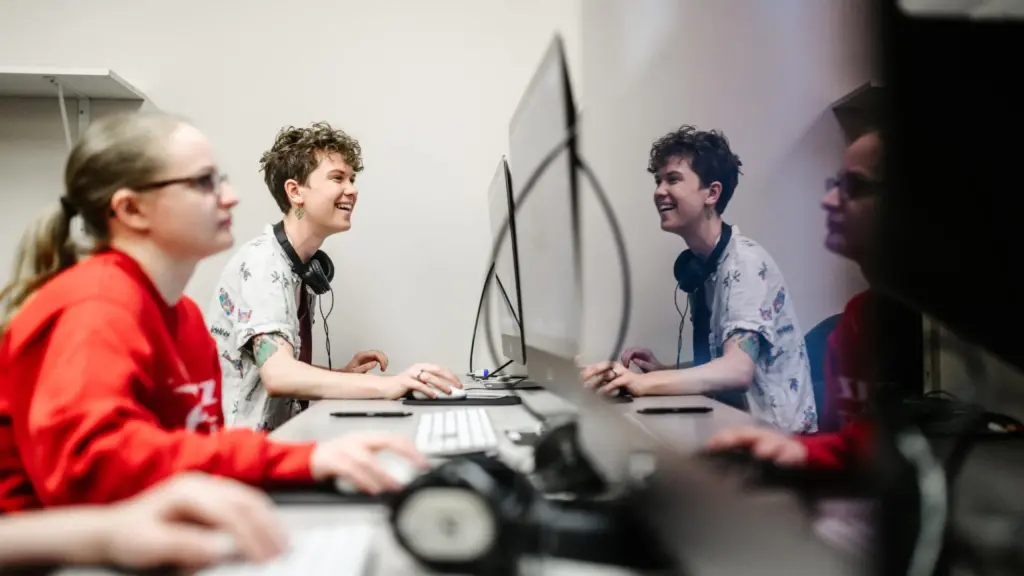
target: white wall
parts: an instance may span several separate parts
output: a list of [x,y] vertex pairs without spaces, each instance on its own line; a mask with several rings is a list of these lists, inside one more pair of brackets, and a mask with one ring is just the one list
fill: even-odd
[[[340,269],[334,284],[337,301],[330,323],[334,362],[344,362],[355,348],[382,348],[398,367],[426,359],[465,369],[472,323],[490,239],[485,191],[499,156],[507,150],[507,123],[554,30],[562,31],[579,93],[580,71],[579,0],[311,0],[289,3],[267,0],[181,0],[177,2],[6,0],[0,5],[0,65],[112,68],[148,95],[159,108],[190,117],[212,140],[243,201],[234,214],[236,238],[246,240],[280,216],[257,171],[257,160],[282,125],[327,120],[358,137],[363,145],[367,168],[360,180],[360,203],[351,232],[329,240],[325,247]],[[7,280],[11,254],[26,221],[59,195],[64,149],[56,102],[0,102],[0,280]],[[203,263],[187,290],[204,308],[227,253]],[[322,333],[315,326],[316,360],[323,362]]]
[[[679,319],[672,302],[672,263],[685,245],[679,237],[661,232],[652,197],[655,184],[645,169],[652,141],[684,123],[723,130],[743,164],[739,186],[724,218],[766,247],[784,272],[804,332],[829,315],[840,312],[849,297],[864,286],[857,270],[824,250],[824,216],[819,206],[825,178],[837,170],[846,143],[828,105],[871,77],[865,38],[865,2],[858,0],[720,0],[704,2],[679,2],[675,0],[588,0],[582,4],[585,107],[582,122],[582,152],[608,191],[628,239],[634,306],[627,344],[649,346],[663,362],[674,362]],[[587,187],[584,200],[584,349],[589,359],[610,353],[620,312],[621,290],[610,229]],[[691,358],[689,335],[683,343],[683,360]]]

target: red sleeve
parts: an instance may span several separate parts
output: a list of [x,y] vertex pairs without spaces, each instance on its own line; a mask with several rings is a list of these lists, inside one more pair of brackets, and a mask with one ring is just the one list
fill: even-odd
[[807,460],[808,468],[827,471],[848,469],[862,464],[871,450],[871,427],[867,420],[857,419],[844,426],[839,432],[797,437],[808,449]]
[[159,385],[150,381],[152,371],[145,368],[152,362],[151,346],[130,316],[105,303],[85,303],[65,312],[50,333],[35,386],[25,386],[17,399],[17,410],[28,417],[16,419],[16,438],[25,468],[42,502],[48,506],[81,503],[104,503],[126,498],[178,472],[192,470],[228,477],[256,485],[311,481],[309,462],[313,444],[274,444],[261,433],[245,429],[230,429],[207,435],[180,429],[163,429],[156,414],[138,400],[139,393]]
[[840,335],[845,328],[845,314],[839,325],[827,340],[825,371],[826,383],[825,406],[820,418],[820,428],[827,431],[838,430],[837,432],[827,432],[797,438],[808,448],[808,467],[812,469],[832,471],[846,469],[854,465],[861,454],[866,453],[866,424],[860,419],[840,427],[836,401],[840,395],[839,360],[842,353]]

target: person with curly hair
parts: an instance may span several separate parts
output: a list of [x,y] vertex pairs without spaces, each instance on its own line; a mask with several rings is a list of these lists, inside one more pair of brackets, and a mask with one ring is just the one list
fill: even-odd
[[689,269],[696,270],[694,286],[678,286],[687,291],[694,329],[693,346],[694,367],[662,364],[649,349],[633,348],[624,351],[619,362],[602,362],[584,368],[581,375],[584,385],[604,394],[661,395],[705,394],[751,412],[756,417],[787,432],[806,433],[816,432],[818,419],[804,337],[780,267],[763,247],[724,222],[722,216],[737,187],[741,163],[722,132],[685,125],[654,142],[647,170],[654,175],[656,187],[653,198],[662,229],[682,237],[689,250]]
[[[352,399],[383,398],[398,399],[414,389],[433,397],[463,385],[449,369],[425,362],[390,376],[368,374],[375,366],[386,372],[388,357],[379,351],[358,352],[345,367],[335,370],[312,366],[311,294],[301,267],[328,266],[319,250],[327,237],[349,230],[358,197],[356,177],[363,169],[362,151],[357,139],[323,121],[304,127],[287,126],[279,132],[271,149],[264,153],[260,162],[267,188],[283,214],[282,220],[242,246],[226,265],[215,288],[207,314],[210,330],[218,346],[224,378],[223,410],[228,425],[272,431],[302,410],[308,400],[329,398]],[[297,268],[292,259],[302,261]]]
[[[181,473],[200,473],[232,479],[263,489],[310,486],[321,481],[340,480],[370,494],[401,489],[401,484],[377,462],[375,453],[393,451],[422,467],[428,464],[409,440],[398,435],[351,434],[320,442],[277,442],[252,429],[225,429],[221,398],[222,380],[217,348],[198,305],[183,292],[199,262],[234,245],[231,215],[239,199],[220,168],[215,151],[203,132],[182,118],[158,112],[131,112],[97,118],[79,137],[65,162],[63,194],[25,230],[18,247],[14,277],[0,292],[0,453],[0,515],[52,507],[108,504],[121,501]],[[75,226],[81,226],[88,243],[71,236]]]

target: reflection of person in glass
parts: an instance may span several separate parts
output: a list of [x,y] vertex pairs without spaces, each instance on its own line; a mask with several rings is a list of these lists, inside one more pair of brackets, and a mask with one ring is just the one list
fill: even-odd
[[[822,412],[822,426],[827,431],[841,425],[839,432],[805,436],[789,436],[776,431],[752,427],[725,431],[712,438],[709,444],[710,449],[749,448],[755,457],[770,460],[782,465],[820,469],[848,468],[863,460],[870,445],[868,424],[861,416],[870,388],[883,380],[889,381],[897,374],[881,374],[873,352],[873,334],[877,334],[876,318],[888,304],[875,292],[868,290],[850,300],[837,327],[828,339],[826,363],[826,405]],[[846,150],[842,169],[836,178],[829,179],[822,206],[827,215],[826,248],[857,263],[870,283],[872,277],[871,256],[878,206],[878,193],[881,188],[882,139],[878,131],[870,131],[853,142]]]
[[[653,143],[648,170],[655,178],[654,201],[663,230],[682,236],[693,257],[693,268],[707,272],[696,275],[689,298],[694,331],[694,367],[682,369],[660,363],[649,349],[629,349],[622,355],[621,362],[602,362],[583,369],[584,385],[607,395],[623,389],[636,396],[655,395],[706,394],[749,409],[754,416],[788,432],[815,432],[818,422],[804,340],[782,272],[766,249],[723,222],[722,216],[738,184],[741,163],[722,133],[684,126]],[[629,370],[634,365],[640,372]]]

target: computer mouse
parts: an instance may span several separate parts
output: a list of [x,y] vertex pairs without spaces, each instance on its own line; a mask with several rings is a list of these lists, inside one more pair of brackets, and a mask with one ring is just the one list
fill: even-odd
[[[403,487],[413,481],[423,471],[403,456],[388,450],[383,450],[376,454],[377,462],[384,470],[388,474],[397,480]],[[361,492],[350,479],[338,478],[334,481],[336,489],[343,494],[356,494]]]
[[451,391],[448,395],[439,390],[436,391],[437,397],[433,398],[418,390],[412,390],[412,398],[419,400],[456,400],[465,398],[467,394],[466,390],[462,388],[451,387]]
[[[758,458],[748,448],[733,448],[717,451],[709,451],[700,453],[697,458],[720,472],[730,475],[738,475],[743,477],[745,483],[750,486],[788,486],[795,487],[806,483],[806,479],[813,477],[805,469],[780,466],[770,460]],[[821,481],[826,479],[827,475],[821,475]]]
[[633,402],[634,398],[628,390],[624,388],[617,388],[609,394],[602,396],[608,401],[612,403],[626,403]]
[[753,467],[760,463],[748,449],[744,447],[710,451],[704,451],[697,454],[697,459],[707,463],[720,469],[724,468],[727,469],[741,467]]

